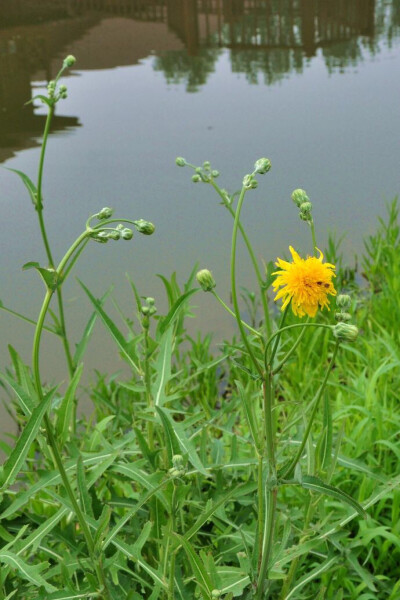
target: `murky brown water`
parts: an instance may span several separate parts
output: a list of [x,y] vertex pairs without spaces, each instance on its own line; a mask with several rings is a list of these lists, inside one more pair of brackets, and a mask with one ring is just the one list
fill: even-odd
[[[131,244],[90,245],[74,272],[98,295],[114,283],[116,296],[124,311],[135,311],[124,272],[134,277],[143,295],[154,295],[161,306],[163,291],[155,273],[169,274],[176,269],[182,282],[196,262],[213,270],[222,295],[228,297],[228,269],[231,222],[209,187],[191,184],[189,172],[174,165],[177,154],[199,164],[208,159],[221,173],[221,185],[234,191],[257,158],[268,155],[274,167],[247,199],[243,219],[254,240],[258,257],[268,260],[286,252],[290,243],[306,254],[309,249],[309,232],[299,220],[289,195],[295,187],[305,187],[314,202],[319,244],[323,247],[329,230],[348,234],[342,245],[349,262],[362,247],[362,237],[374,229],[376,217],[384,213],[385,203],[399,193],[400,0],[271,0],[267,2],[238,0],[0,0],[0,160],[3,166],[20,169],[35,177],[45,113],[39,103],[24,105],[34,94],[42,92],[68,53],[77,56],[76,66],[65,80],[70,97],[58,105],[45,168],[45,216],[55,253],[59,258],[83,228],[87,216],[105,205],[115,206],[118,215],[152,220],[158,227],[153,238],[136,237]],[[0,199],[3,221],[0,243],[0,300],[35,319],[44,291],[34,272],[21,272],[21,265],[30,260],[45,261],[33,209],[21,183],[10,172],[0,172]],[[33,329],[1,311],[0,365],[8,364],[7,343],[13,344],[29,362]],[[115,350],[99,325],[86,362],[88,369],[112,370],[119,366]],[[216,331],[217,339],[230,331],[230,320],[206,297],[197,297],[198,318],[193,327]],[[91,310],[78,285],[71,279],[66,288],[68,326],[76,337]],[[58,346],[45,339],[42,370],[47,379],[64,377],[64,363]],[[253,282],[245,257],[240,261],[243,285],[252,288]]]

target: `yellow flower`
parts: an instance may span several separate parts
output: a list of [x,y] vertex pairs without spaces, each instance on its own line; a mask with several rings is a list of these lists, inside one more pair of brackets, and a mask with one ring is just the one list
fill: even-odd
[[335,266],[329,263],[323,263],[323,253],[319,250],[319,257],[309,257],[303,260],[294,249],[290,245],[289,249],[293,259],[291,263],[278,258],[275,264],[282,270],[272,273],[277,276],[273,284],[274,291],[278,292],[274,299],[276,301],[283,298],[282,311],[292,300],[292,309],[294,314],[302,317],[306,314],[314,318],[319,307],[329,309],[329,303],[328,294],[333,296],[337,294],[331,279],[335,276],[334,270]]

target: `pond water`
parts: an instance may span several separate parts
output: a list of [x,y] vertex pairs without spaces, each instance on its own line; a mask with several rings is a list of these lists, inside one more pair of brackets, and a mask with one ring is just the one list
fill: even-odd
[[[303,255],[310,251],[310,236],[306,225],[300,222],[290,196],[294,188],[305,187],[313,203],[319,246],[326,246],[329,230],[345,236],[341,247],[349,264],[362,250],[362,238],[375,230],[377,216],[385,214],[385,204],[399,193],[400,0],[146,0],[0,0],[0,160],[3,167],[23,170],[35,179],[46,112],[40,103],[25,104],[34,94],[43,93],[68,53],[77,56],[76,64],[64,79],[69,97],[58,104],[46,160],[44,185],[45,219],[55,256],[59,258],[83,229],[87,217],[107,205],[116,208],[116,216],[148,219],[156,224],[156,233],[150,237],[136,235],[132,243],[89,244],[74,272],[98,296],[112,284],[122,310],[134,317],[134,302],[124,273],[129,273],[143,295],[154,295],[160,308],[165,306],[162,284],[155,274],[169,275],[175,270],[182,284],[196,263],[213,271],[221,295],[229,299],[229,250],[232,221],[210,186],[191,183],[191,171],[174,166],[178,155],[197,165],[208,159],[221,172],[219,183],[232,192],[240,187],[244,175],[252,170],[255,160],[265,155],[272,161],[272,171],[259,179],[259,188],[246,196],[243,219],[261,262],[287,253],[290,243]],[[2,169],[0,199],[3,222],[0,244],[0,298],[3,304],[36,319],[44,290],[34,271],[22,272],[21,265],[30,260],[46,263],[33,207],[20,180],[13,174]],[[9,364],[7,344],[12,344],[29,362],[33,328],[1,311],[0,367]],[[233,325],[207,295],[195,296],[196,316],[192,330],[214,331],[217,340],[233,331]],[[76,339],[91,311],[87,300],[73,276],[65,288],[67,325]],[[87,372],[94,368],[109,372],[119,367],[117,353],[99,323],[86,362]],[[43,377],[49,380],[66,376],[61,350],[48,336],[43,342]],[[239,260],[240,284],[252,289],[254,283],[245,254]]]

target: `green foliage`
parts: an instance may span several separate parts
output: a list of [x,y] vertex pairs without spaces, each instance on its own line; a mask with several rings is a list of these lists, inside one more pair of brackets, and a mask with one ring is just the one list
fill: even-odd
[[[381,220],[377,233],[367,239],[361,280],[356,269],[345,268],[334,241],[329,241],[329,260],[337,263],[339,285],[351,289],[360,336],[354,345],[333,340],[331,318],[320,312],[315,322],[301,322],[286,309],[279,320],[271,315],[267,292],[274,278],[269,261],[263,276],[239,218],[245,194],[256,186],[255,176],[268,172],[259,168],[245,177],[237,201],[214,182],[219,174],[208,162],[197,168],[180,158],[181,165],[193,168],[200,181],[211,185],[234,220],[231,258],[232,312],[210,287],[210,301],[216,299],[235,317],[240,337],[225,342],[216,355],[210,331],[190,337],[185,327],[194,293],[195,268],[181,288],[174,273],[169,279],[161,275],[168,304],[166,315],[158,314],[152,298],[143,299],[133,280],[129,281],[137,309],[135,316],[121,314],[123,327],[115,322],[108,307],[111,291],[99,299],[81,282],[92,313],[72,356],[63,313],[62,284],[89,239],[103,243],[119,238],[124,226],[104,227],[115,222],[108,207],[88,219],[85,229],[55,268],[44,228],[41,188],[43,149],[37,186],[19,172],[37,211],[50,266],[47,270],[31,262],[26,266],[38,269],[46,284],[46,295],[36,322],[0,307],[35,325],[32,369],[25,365],[15,349],[10,347],[11,366],[0,378],[19,431],[12,443],[0,445],[7,456],[1,471],[0,523],[0,599],[39,600],[100,599],[104,600],[275,599],[396,600],[399,594],[398,567],[400,556],[400,480],[399,407],[400,231],[397,202],[391,203],[388,220]],[[96,373],[97,380],[85,391],[94,404],[91,416],[79,415],[78,404],[86,395],[80,385],[84,356],[97,320],[101,322],[129,369],[127,376]],[[47,313],[54,319],[54,332],[63,343],[70,378],[62,392],[59,385],[43,386],[39,370],[40,341]],[[260,295],[242,288],[242,301],[250,315],[251,326],[241,319],[235,269],[237,234],[242,236],[255,272]],[[57,87],[58,77],[43,100],[50,110],[66,91]],[[58,313],[48,309],[53,295],[57,295]],[[307,218],[315,248],[315,233],[310,212]]]

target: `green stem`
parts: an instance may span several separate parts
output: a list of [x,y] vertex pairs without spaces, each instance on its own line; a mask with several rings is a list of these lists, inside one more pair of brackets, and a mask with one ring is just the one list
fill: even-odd
[[[174,600],[174,592],[175,570],[175,563],[176,553],[174,550],[171,554],[169,567],[168,590],[168,600]],[[170,529],[170,534],[168,537],[170,540],[171,533],[175,531],[176,525],[176,520],[175,518],[177,509],[176,502],[176,486],[173,481],[173,490],[171,502]],[[166,559],[168,555],[168,541],[167,544]],[[166,577],[166,569],[164,572],[164,577]]]
[[[238,227],[243,239],[249,254],[259,286],[264,315],[267,336],[271,336],[271,323],[268,305],[264,284],[256,258],[252,246],[248,237],[240,221],[239,220]],[[210,181],[212,186],[221,198],[224,205],[230,213],[233,218],[235,218],[235,212],[229,203],[228,204],[224,195],[218,185],[214,181]]]
[[[235,314],[226,304],[215,291],[216,290],[211,290],[211,292],[218,301],[229,314],[235,318],[237,318]],[[257,336],[261,338],[263,337],[261,333],[256,330],[246,323],[245,321],[241,320],[243,326],[247,328],[250,332]]]
[[281,361],[273,370],[273,375],[276,375],[281,370],[284,365],[289,359],[293,354],[300,343],[304,335],[306,330],[305,325],[307,325],[307,323],[305,323],[297,339],[291,348],[285,355]]
[[317,245],[316,240],[316,236],[314,222],[312,218],[310,222],[310,224],[312,239],[313,248],[313,252],[314,256],[316,255]]
[[[44,415],[44,422],[48,443],[51,449],[55,463],[59,471],[66,492],[69,498],[85,538],[88,550],[90,556],[100,584],[104,591],[104,598],[108,599],[110,598],[104,573],[100,562],[94,555],[94,542],[89,528],[84,515],[77,500],[68,478],[53,430],[51,422],[47,414]],[[43,401],[44,397],[41,383],[39,357],[40,355],[40,344],[41,336],[44,326],[44,322],[47,312],[54,290],[47,289],[46,293],[38,318],[35,331],[32,354],[32,362],[35,385],[38,397],[39,403]],[[72,245],[64,256],[57,269],[59,277],[68,261],[75,251],[89,234],[85,231]]]
[[296,328],[315,327],[319,327],[326,328],[332,330],[332,326],[330,325],[319,323],[298,323],[289,325],[277,330],[268,340],[265,349],[264,362],[267,370],[269,362],[267,359],[267,353],[270,345],[274,338],[279,335],[283,332],[292,329]]
[[282,479],[290,477],[301,457],[313,424],[322,395],[327,383],[329,375],[334,365],[340,342],[337,341],[333,353],[331,360],[325,374],[324,379],[319,389],[315,399],[313,409],[303,439],[295,456],[286,467],[284,467],[279,475]]
[[[290,303],[289,303],[284,310],[283,314],[282,315],[280,323],[278,327],[278,331],[276,332],[275,341],[271,354],[271,356],[268,362],[269,363],[269,367],[272,368],[274,358],[277,351],[284,323],[289,309]],[[266,352],[268,351],[265,351],[265,356],[267,356]],[[268,348],[268,344],[267,342],[267,346]]]
[[236,257],[237,235],[240,219],[240,214],[243,203],[246,190],[245,186],[243,186],[240,195],[236,211],[232,234],[231,257],[231,283],[232,299],[236,320],[238,325],[242,340],[253,363],[261,378],[263,378],[263,371],[257,359],[249,342],[243,325],[241,320],[236,287]]
[[[45,155],[50,129],[52,119],[54,115],[54,109],[55,105],[53,103],[49,108],[46,120],[39,162],[37,186],[37,209],[40,229],[50,268],[54,268],[54,263],[48,239],[43,216],[43,202],[42,187],[44,163]],[[65,353],[70,377],[74,374],[75,369],[71,353],[67,336],[61,288],[57,288],[57,295],[61,333]],[[63,70],[63,68],[58,75],[58,79]]]
[[274,424],[272,412],[273,404],[273,398],[272,377],[268,371],[263,383],[263,394],[265,437],[266,445],[267,473],[267,482],[265,494],[266,511],[259,512],[259,522],[258,526],[261,533],[259,552],[260,567],[258,576],[256,598],[259,600],[264,600],[264,592],[266,580],[268,576],[268,566],[272,550],[274,534],[274,529],[276,514],[276,498],[277,494],[276,481],[276,462],[275,453]]

